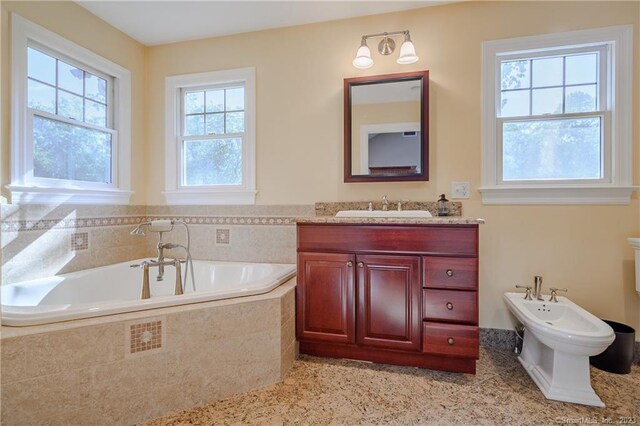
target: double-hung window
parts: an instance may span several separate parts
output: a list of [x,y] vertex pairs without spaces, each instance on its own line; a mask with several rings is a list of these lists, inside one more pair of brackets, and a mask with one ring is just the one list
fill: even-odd
[[130,196],[130,75],[127,70],[47,30],[13,14],[12,51],[13,88],[12,123],[13,142],[12,147],[12,201],[20,203],[44,203],[59,202],[127,204]]
[[483,202],[487,204],[526,204],[627,203],[631,192],[631,156],[630,99],[631,51],[630,29],[626,27],[610,28],[488,42],[483,43],[483,127]]
[[255,199],[255,166],[254,153],[255,149],[254,110],[255,70],[251,68],[168,77],[166,81],[167,120],[166,139],[166,199],[169,204],[253,204]]

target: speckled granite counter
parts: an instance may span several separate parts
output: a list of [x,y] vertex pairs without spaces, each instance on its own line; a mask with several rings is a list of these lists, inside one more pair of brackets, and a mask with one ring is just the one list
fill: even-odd
[[338,218],[333,216],[317,216],[313,217],[300,217],[295,219],[297,223],[335,224],[410,224],[415,225],[450,224],[485,224],[484,219],[458,216],[435,217],[427,218],[372,218],[350,217],[342,217]]

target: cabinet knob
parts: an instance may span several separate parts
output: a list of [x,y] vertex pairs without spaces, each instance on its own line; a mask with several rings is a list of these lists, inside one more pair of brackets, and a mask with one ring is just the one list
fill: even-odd
[[452,269],[448,269],[446,270],[446,274],[448,277],[452,277],[453,275],[454,274]]
[[363,268],[364,266],[363,262],[358,262],[357,265],[359,268]]
[[451,302],[447,302],[446,306],[448,310],[453,310],[453,304]]
[[347,263],[347,267],[351,267],[353,266],[353,262],[352,261],[348,261]]
[[454,345],[455,342],[454,339],[455,338],[449,337],[447,341],[449,345]]

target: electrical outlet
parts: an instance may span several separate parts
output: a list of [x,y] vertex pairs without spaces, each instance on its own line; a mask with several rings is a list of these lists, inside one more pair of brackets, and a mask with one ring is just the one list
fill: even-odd
[[456,199],[468,199],[470,196],[470,186],[469,182],[452,182],[451,198]]

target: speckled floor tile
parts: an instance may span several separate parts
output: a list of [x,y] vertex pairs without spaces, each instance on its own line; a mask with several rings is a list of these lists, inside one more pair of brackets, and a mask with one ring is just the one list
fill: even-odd
[[352,361],[301,356],[283,382],[258,390],[154,420],[146,426],[185,425],[440,425],[463,424],[485,425],[508,424],[541,424],[580,423],[580,419],[612,419],[614,425],[621,416],[640,420],[640,367],[634,366],[630,375],[618,375],[592,369],[592,385],[608,406],[603,409],[547,400],[529,377],[511,352],[481,348],[476,375],[457,374],[431,370]]

